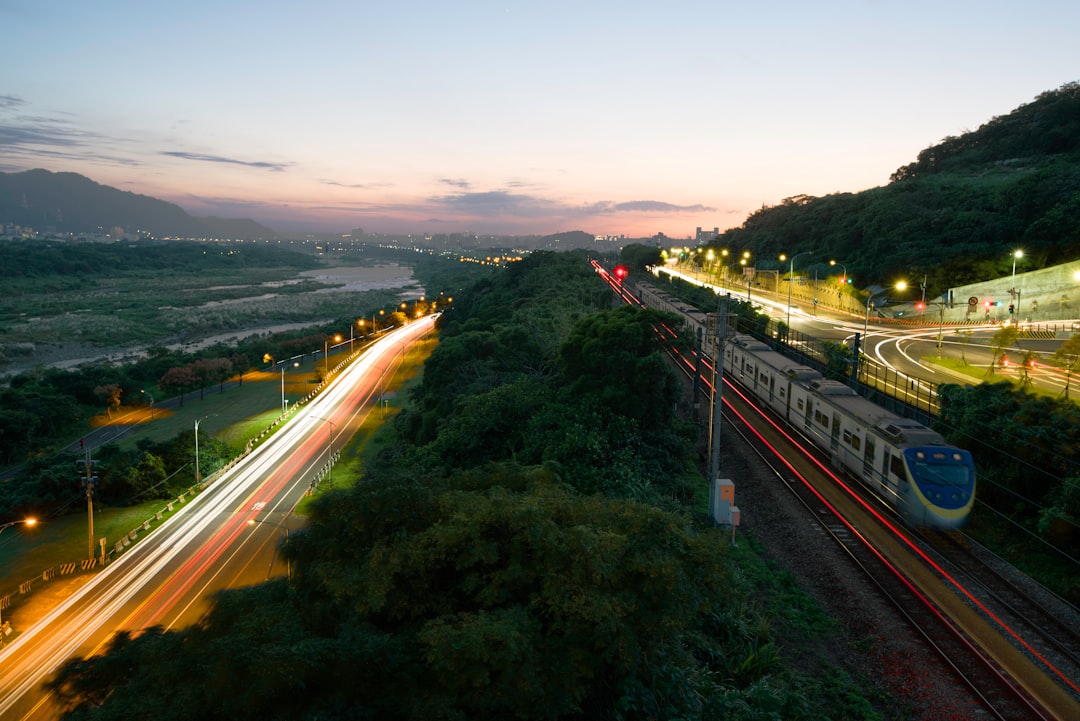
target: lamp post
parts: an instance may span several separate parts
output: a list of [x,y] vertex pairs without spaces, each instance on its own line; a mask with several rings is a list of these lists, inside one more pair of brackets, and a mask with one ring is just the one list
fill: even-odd
[[[285,396],[285,383],[284,376],[286,365],[283,363],[280,368],[281,376],[281,398],[282,414],[284,415],[287,411],[287,402]],[[293,361],[293,368],[299,367],[300,363]]]
[[[248,525],[253,525],[260,524],[274,526],[284,531],[285,539],[285,544],[287,545],[289,541],[289,528],[285,525],[272,522],[272,521],[256,519],[253,518],[248,520]],[[286,556],[287,566],[287,578],[291,581],[291,559]],[[270,568],[272,569],[273,565],[273,561],[272,559]],[[270,572],[268,569],[267,577],[269,578]]]
[[6,529],[13,526],[23,524],[30,526],[36,525],[37,519],[30,517],[31,518],[22,519],[2,524],[0,524],[0,534]]
[[793,276],[793,270],[794,260],[801,255],[809,254],[812,251],[804,251],[788,258],[785,254],[781,254],[779,258],[782,263],[785,259],[789,261],[789,279],[786,320],[786,324],[790,329],[790,318],[792,294]]
[[1019,320],[1020,306],[1020,293],[1016,286],[1015,276],[1016,274],[1016,264],[1017,260],[1023,257],[1023,251],[1019,249],[1013,251],[1012,272],[1012,286],[1011,293],[1015,298],[1015,317]]
[[151,412],[151,422],[154,418],[154,402],[155,400],[152,394],[148,393],[144,390],[140,390],[140,394],[145,396],[148,399]]
[[[0,525],[0,533],[1,533],[8,528],[17,525],[24,524],[28,526],[33,526],[37,524],[37,519],[32,517],[27,518],[5,523]],[[4,639],[2,631],[3,624],[2,617],[2,613],[0,613],[0,644],[2,644]]]
[[751,289],[751,283],[752,277],[748,271],[747,268],[751,254],[749,250],[743,251],[742,256],[739,262],[743,269],[743,272],[747,282],[747,302],[750,303]]
[[332,338],[327,338],[324,342],[324,376],[328,374],[328,358],[329,344],[332,339],[336,343],[340,343],[343,337],[339,334],[335,334]]
[[201,478],[200,475],[198,434],[200,423],[211,415],[207,415],[194,421],[195,454],[195,481],[197,486],[200,482]]

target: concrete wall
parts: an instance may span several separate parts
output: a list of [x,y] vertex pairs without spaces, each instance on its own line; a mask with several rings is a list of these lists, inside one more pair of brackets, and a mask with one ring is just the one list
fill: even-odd
[[[1018,299],[1010,295],[1010,290],[1013,286],[1013,278],[1011,274],[993,280],[971,284],[950,289],[947,301],[951,301],[951,308],[947,306],[945,312],[946,321],[987,320],[983,304],[986,300],[1001,301],[1002,305],[991,309],[989,319],[1004,320],[1009,318],[1008,307],[1010,303],[1019,303],[1019,312],[1013,317],[1034,322],[1080,318],[1080,260],[1069,263],[1039,270],[1015,274],[1015,284],[1020,293]],[[977,305],[974,312],[968,314],[968,298],[977,298]]]

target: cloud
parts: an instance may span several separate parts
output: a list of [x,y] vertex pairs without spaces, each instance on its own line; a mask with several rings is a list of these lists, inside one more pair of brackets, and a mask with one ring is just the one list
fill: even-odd
[[469,182],[463,179],[440,178],[438,182],[465,190],[469,189],[472,186]]
[[25,104],[25,101],[21,98],[17,96],[5,95],[0,95],[0,109],[6,109],[16,107],[20,107]]
[[180,151],[162,151],[162,155],[188,160],[217,163],[242,165],[241,166],[272,170],[278,172],[285,170],[290,164],[277,163],[265,161],[245,161],[236,159],[213,155]]
[[429,201],[460,213],[471,216],[495,216],[538,217],[542,215],[561,214],[570,209],[545,199],[523,194],[518,194],[500,190],[431,197]]
[[358,189],[366,189],[372,187],[371,185],[359,183],[351,184],[330,180],[323,180],[322,183],[326,185],[345,188]]
[[544,216],[571,218],[583,218],[600,215],[643,213],[649,214],[715,212],[715,208],[701,204],[680,205],[654,200],[643,200],[623,202],[600,201],[583,205],[571,205],[532,195],[501,190],[465,193],[431,197],[430,202],[468,216],[534,218]]
[[661,201],[649,200],[642,200],[617,203],[603,201],[593,204],[589,209],[594,213],[615,213],[632,212],[665,213],[708,212],[714,212],[716,208],[699,204],[689,205],[677,205]]

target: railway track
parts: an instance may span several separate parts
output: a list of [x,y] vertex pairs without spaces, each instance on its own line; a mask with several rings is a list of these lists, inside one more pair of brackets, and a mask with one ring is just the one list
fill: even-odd
[[1056,677],[1080,700],[1080,611],[1024,575],[961,532],[945,533],[921,529],[916,532],[938,556],[942,565],[947,565],[953,577],[964,579],[964,586],[976,594],[989,613],[1015,632],[1014,645],[1038,661],[1050,676]]
[[[726,382],[724,416],[728,430],[735,430],[817,522],[826,536],[840,548],[946,664],[959,685],[974,697],[989,717],[1003,719],[1080,719],[1080,703],[1075,674],[1075,624],[1056,621],[1054,611],[1039,610],[1014,589],[1006,602],[1007,580],[997,579],[954,548],[947,560],[938,545],[929,544],[862,496],[857,483],[837,476],[811,444],[801,442],[766,410],[759,410],[751,395]],[[709,396],[712,368],[680,355],[669,343],[668,347],[677,368]],[[618,283],[611,286],[626,303],[642,305]],[[678,333],[673,328],[656,328],[665,342]],[[1044,649],[1054,647],[1054,658],[1066,659],[1056,666]],[[992,594],[987,588],[996,584],[1001,590]]]
[[769,426],[762,428],[754,421],[758,411],[752,404],[732,393],[725,414],[726,427],[740,436],[755,455],[790,492],[792,496],[819,525],[825,538],[846,555],[865,578],[942,660],[953,675],[958,688],[971,695],[990,718],[1012,721],[1019,719],[1049,719],[1055,717],[1043,711],[1027,692],[1014,683],[958,625],[949,619],[913,578],[925,569],[919,560],[904,552],[902,544],[881,542],[881,536],[888,538],[893,531],[873,527],[873,515],[860,512],[857,503],[836,494],[834,481],[816,460],[811,460],[779,430]]

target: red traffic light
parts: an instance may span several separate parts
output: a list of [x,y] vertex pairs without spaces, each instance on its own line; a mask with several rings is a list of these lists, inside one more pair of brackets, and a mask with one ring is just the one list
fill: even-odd
[[617,265],[613,270],[614,274],[619,281],[621,281],[627,277],[629,271],[627,267],[623,265]]

